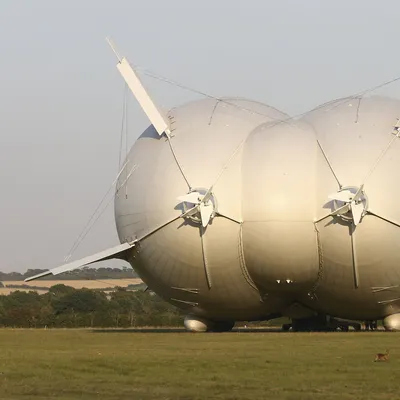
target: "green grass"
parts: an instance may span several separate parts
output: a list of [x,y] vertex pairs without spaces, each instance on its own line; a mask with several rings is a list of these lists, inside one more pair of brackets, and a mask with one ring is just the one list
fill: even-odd
[[[390,399],[399,398],[400,384],[400,334],[379,332],[341,333],[272,333],[268,332],[204,334],[176,333],[96,332],[88,330],[0,330],[0,399],[183,399],[294,399]],[[390,361],[386,363],[373,363],[375,352],[383,352],[387,347],[392,351]]]

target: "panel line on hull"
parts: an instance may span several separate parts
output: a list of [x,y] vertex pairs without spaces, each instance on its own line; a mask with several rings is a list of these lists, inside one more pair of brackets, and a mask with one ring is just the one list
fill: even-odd
[[394,299],[379,301],[376,303],[381,304],[389,304],[400,300],[400,298],[394,298]]
[[171,301],[177,302],[189,305],[195,307],[199,305],[199,303],[187,301],[173,298],[170,298]]
[[371,289],[373,293],[377,293],[385,291],[391,291],[389,290],[399,288],[400,285],[393,285],[395,286],[379,287],[371,287]]
[[171,289],[178,290],[194,294],[199,294],[199,289],[195,288],[191,288],[175,287],[171,287]]

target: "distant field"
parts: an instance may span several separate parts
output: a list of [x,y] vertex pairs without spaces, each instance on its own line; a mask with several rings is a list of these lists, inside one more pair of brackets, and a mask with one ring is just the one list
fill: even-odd
[[[251,400],[274,399],[300,400],[311,399],[375,399],[386,400],[399,398],[400,376],[400,334],[376,332],[342,333],[275,333],[269,332],[204,334],[176,333],[147,333],[131,331],[49,330],[0,330],[0,390],[2,399],[179,399],[183,400],[226,399],[246,399]],[[373,363],[374,353],[384,351],[387,347],[391,350],[391,360],[386,363]]]
[[[115,279],[93,280],[56,280],[52,281],[48,280],[39,280],[27,282],[21,281],[1,281],[6,288],[0,288],[0,294],[8,294],[13,291],[18,290],[24,290],[28,291],[30,289],[23,289],[9,288],[6,286],[15,285],[26,285],[32,287],[45,287],[49,288],[54,285],[58,284],[62,284],[73,287],[77,289],[85,288],[92,289],[100,289],[119,286],[122,287],[126,287],[129,285],[135,285],[143,283],[141,279],[137,278],[133,278],[131,279]],[[46,291],[40,290],[36,290],[43,293]]]
[[0,295],[8,295],[13,292],[18,290],[21,291],[28,292],[33,290],[39,293],[39,294],[43,294],[49,292],[46,290],[28,289],[26,288],[9,288],[5,287],[7,288],[0,288]]

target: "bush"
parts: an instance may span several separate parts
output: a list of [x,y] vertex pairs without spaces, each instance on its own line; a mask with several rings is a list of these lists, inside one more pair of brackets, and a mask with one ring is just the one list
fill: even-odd
[[0,296],[0,326],[9,327],[100,327],[126,327],[149,326],[173,326],[182,325],[183,318],[179,310],[164,301],[152,292],[130,291],[120,287],[107,295],[101,291],[88,289],[76,289],[62,284],[58,284],[51,287],[47,293],[40,295],[34,291],[26,292],[16,291],[6,296]]

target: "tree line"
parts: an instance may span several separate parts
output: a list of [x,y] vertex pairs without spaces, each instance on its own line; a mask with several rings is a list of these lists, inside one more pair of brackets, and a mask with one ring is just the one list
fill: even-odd
[[[138,276],[132,268],[123,266],[122,268],[114,268],[106,267],[98,268],[86,267],[57,275],[57,280],[80,280],[113,279],[128,279],[137,278]],[[0,272],[0,281],[22,281],[27,278],[48,271],[44,269],[28,269],[26,273],[12,272],[8,273]],[[41,280],[55,280],[54,276],[51,275],[46,277],[41,278]]]
[[31,328],[69,328],[92,327],[116,327],[171,326],[183,326],[183,317],[178,309],[169,304],[152,292],[130,291],[125,288],[118,288],[109,293],[84,288],[76,289],[62,284],[58,284],[51,287],[46,294],[39,294],[34,291],[27,292],[16,291],[9,294],[0,296],[0,327]]

